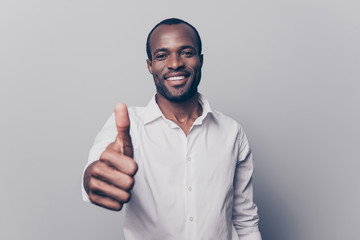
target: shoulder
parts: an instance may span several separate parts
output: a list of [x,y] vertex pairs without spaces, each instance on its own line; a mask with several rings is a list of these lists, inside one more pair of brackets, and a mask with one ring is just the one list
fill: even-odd
[[248,142],[245,131],[242,125],[236,120],[216,110],[215,109],[212,113],[212,118],[214,123],[220,128],[222,133],[225,133],[227,137],[229,137],[233,136],[235,141],[241,151],[245,146],[249,145],[248,144]]
[[203,108],[205,112],[209,114],[209,120],[222,128],[226,129],[237,130],[241,130],[242,128],[240,124],[234,119],[211,107],[210,103],[204,95],[200,93],[199,96],[199,101]]
[[225,127],[230,128],[239,132],[243,131],[243,128],[241,124],[236,120],[229,116],[228,116],[221,112],[216,110],[213,110],[212,114],[211,112],[212,118],[213,120],[222,127]]
[[243,160],[249,154],[250,150],[248,141],[244,130],[241,124],[237,121],[231,117],[228,116],[218,111],[214,110],[211,115],[212,122],[215,123],[221,134],[218,136],[223,136],[227,139],[223,141],[225,141],[231,139],[235,145],[234,144],[235,147],[238,151],[238,159]]

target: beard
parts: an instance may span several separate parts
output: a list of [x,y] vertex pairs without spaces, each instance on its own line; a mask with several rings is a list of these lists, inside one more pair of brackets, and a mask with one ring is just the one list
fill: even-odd
[[159,77],[154,75],[154,77],[153,75],[155,85],[158,92],[160,94],[166,99],[169,101],[178,103],[183,102],[187,100],[193,96],[198,92],[198,86],[200,82],[201,74],[201,72],[198,72],[198,76],[194,76],[189,86],[178,87],[175,91],[170,91],[163,82],[167,80],[159,80]]

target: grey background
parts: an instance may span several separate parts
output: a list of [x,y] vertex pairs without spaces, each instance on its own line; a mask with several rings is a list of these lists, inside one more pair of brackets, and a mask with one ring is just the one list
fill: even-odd
[[180,17],[197,27],[203,39],[204,51],[203,76],[200,91],[205,94],[214,107],[241,122],[246,131],[256,158],[255,197],[261,218],[260,227],[264,239],[299,240],[357,239],[359,235],[359,165],[360,37],[360,2],[355,0],[257,1],[131,1],[18,1],[0,1],[0,46],[1,168],[0,239],[122,239],[122,213],[108,211],[82,202],[80,188],[82,171],[95,136],[111,113],[116,102],[122,101],[130,105],[145,105],[154,93],[152,78],[146,68],[145,39],[152,26],[166,17]]

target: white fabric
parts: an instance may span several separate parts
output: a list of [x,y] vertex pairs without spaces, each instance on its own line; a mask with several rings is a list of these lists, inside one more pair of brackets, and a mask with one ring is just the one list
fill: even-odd
[[[154,96],[146,107],[129,108],[129,114],[131,123],[130,132],[134,149],[134,158],[138,165],[138,171],[135,176],[135,182],[130,202],[126,204],[124,235],[127,240],[139,239],[170,239],[189,240],[210,239],[219,240],[223,239],[260,240],[261,238],[258,228],[258,221],[257,208],[253,201],[252,175],[254,166],[251,151],[243,129],[236,121],[218,112],[211,109],[205,97],[199,94],[199,101],[203,108],[203,113],[194,123],[187,137],[179,126],[164,117],[157,104]],[[108,144],[114,140],[117,133],[113,113],[96,138],[95,143],[90,152],[87,166],[92,162],[97,160]],[[83,200],[89,201],[88,197],[83,187]]]

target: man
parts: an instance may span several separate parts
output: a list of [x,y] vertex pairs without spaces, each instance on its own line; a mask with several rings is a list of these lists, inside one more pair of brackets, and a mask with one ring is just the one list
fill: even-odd
[[236,121],[212,109],[204,96],[197,92],[197,88],[200,81],[203,58],[201,51],[201,40],[197,31],[193,26],[179,19],[166,19],[155,26],[148,36],[147,45],[148,60],[147,65],[156,85],[156,94],[146,107],[127,108],[124,104],[117,104],[114,113],[98,135],[90,152],[89,161],[84,174],[84,186],[83,193],[84,199],[105,208],[119,211],[126,203],[126,211],[124,231],[126,239],[180,239],[184,240],[197,239],[240,239],[257,240],[261,239],[258,227],[257,207],[253,202],[252,184],[253,162],[252,155],[244,131]]

